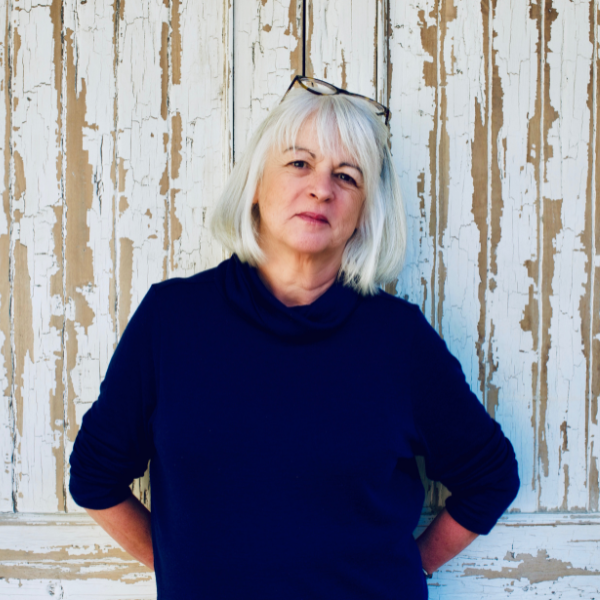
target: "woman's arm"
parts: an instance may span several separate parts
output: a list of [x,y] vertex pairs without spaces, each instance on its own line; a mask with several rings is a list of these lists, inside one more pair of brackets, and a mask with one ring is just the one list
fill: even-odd
[[478,535],[465,528],[452,518],[445,508],[443,509],[421,535],[417,539],[417,543],[421,556],[423,567],[428,573],[432,573],[459,553],[471,543]]
[[124,549],[135,558],[150,569],[154,571],[153,545],[152,547],[150,512],[134,495],[124,501],[112,507],[100,510],[90,509],[85,509],[96,522]]

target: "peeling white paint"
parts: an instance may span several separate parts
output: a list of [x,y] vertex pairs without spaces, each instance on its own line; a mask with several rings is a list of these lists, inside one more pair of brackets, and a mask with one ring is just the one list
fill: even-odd
[[[600,587],[600,521],[597,516],[571,515],[516,514],[504,516],[488,536],[481,536],[462,553],[442,567],[429,582],[429,599],[434,600],[480,600],[484,598],[523,600],[532,597],[572,600],[576,598],[591,600],[597,598]],[[418,532],[429,521],[422,518]]]
[[[532,419],[535,410],[533,396],[535,389],[533,371],[539,361],[538,323],[537,318],[539,290],[536,286],[538,249],[538,209],[537,160],[528,153],[539,155],[540,140],[535,135],[539,118],[536,114],[537,86],[539,77],[537,51],[538,34],[537,21],[531,17],[532,2],[516,1],[498,3],[493,13],[493,59],[498,79],[492,81],[492,89],[498,100],[498,108],[501,112],[501,126],[491,142],[496,149],[495,164],[500,179],[491,182],[495,192],[500,194],[502,206],[493,205],[500,233],[497,245],[492,251],[496,254],[497,273],[491,274],[486,303],[488,336],[493,332],[490,342],[493,359],[497,365],[495,372],[490,374],[489,381],[498,391],[499,404],[496,413],[505,433],[513,442],[519,461],[521,488],[513,507],[525,512],[537,510],[537,490]],[[536,120],[530,127],[530,120]]]
[[312,69],[312,73],[307,74],[326,80],[336,85],[369,97],[376,97],[377,74],[375,74],[377,42],[377,2],[355,2],[349,3],[342,0],[308,0],[307,5],[307,63]]
[[[440,41],[441,105],[439,127],[439,151],[438,241],[437,272],[439,301],[437,305],[436,321],[449,348],[458,359],[473,390],[478,394],[479,366],[476,345],[478,339],[477,328],[481,308],[478,296],[478,286],[480,282],[478,256],[480,247],[479,234],[472,212],[472,202],[474,187],[471,170],[473,158],[471,146],[477,119],[481,118],[474,109],[476,100],[484,112],[486,105],[483,30],[479,0],[455,2],[455,18],[451,19],[449,13],[441,24]],[[444,127],[447,131],[448,155],[444,155],[445,136]],[[446,115],[443,110],[444,96],[447,103]],[[447,169],[447,189],[443,180]]]
[[[91,324],[79,322],[75,310],[67,311],[65,318],[71,324],[77,340],[66,347],[66,381],[71,382],[72,390],[67,390],[66,412],[69,435],[65,437],[65,489],[69,481],[68,460],[83,414],[95,400],[114,347],[116,329],[114,303],[115,273],[113,262],[113,246],[115,186],[113,182],[114,144],[114,103],[116,88],[112,66],[114,51],[113,39],[114,17],[112,6],[106,3],[94,3],[65,2],[64,18],[66,30],[73,32],[71,37],[76,59],[77,90],[80,101],[85,101],[85,122],[82,133],[84,150],[91,166],[91,208],[87,212],[86,220],[89,238],[86,251],[91,252],[93,269],[92,286],[78,285],[77,290],[83,297],[93,315]],[[71,259],[83,250],[67,233],[65,241],[65,270],[68,280],[71,276]],[[66,221],[74,217],[73,213],[81,199],[67,197]],[[67,511],[81,511],[68,494]],[[66,173],[73,168],[71,156],[68,152],[64,162]],[[73,307],[74,303],[67,287],[66,294],[68,303]],[[65,82],[66,86],[74,85],[70,79]]]
[[[548,471],[540,474],[541,487],[539,502],[544,509],[585,510],[588,505],[589,492],[587,479],[586,392],[586,362],[584,353],[580,302],[585,293],[587,257],[583,237],[585,227],[586,189],[589,165],[588,144],[591,117],[588,102],[593,47],[589,38],[589,1],[553,0],[556,19],[551,21],[547,61],[549,68],[549,101],[546,112],[557,111],[548,134],[548,154],[545,161],[542,195],[556,205],[561,221],[555,224],[554,253],[554,271],[544,275],[553,279],[550,300],[551,313],[548,333],[550,346],[548,358],[548,394],[544,433],[548,451]],[[560,428],[563,422],[567,423],[567,444]],[[544,216],[549,217],[545,209]]]
[[[235,160],[237,161],[246,147],[250,136],[266,116],[271,108],[277,104],[295,75],[301,73],[302,41],[302,0],[284,0],[280,2],[236,2],[233,38],[234,48],[234,141]],[[293,64],[293,58],[300,59],[298,64]]]
[[[416,2],[390,3],[390,34],[391,79],[388,83],[391,95],[390,99],[392,143],[392,150],[401,184],[407,219],[408,241],[405,264],[397,285],[397,293],[420,306],[422,311],[431,322],[433,313],[433,279],[435,234],[431,235],[432,219],[435,223],[436,180],[435,175],[436,140],[435,126],[436,112],[436,92],[437,24],[435,10],[435,0],[420,0]],[[424,37],[432,42],[430,48],[422,41]],[[433,81],[426,78],[425,71],[429,72]]]
[[[19,50],[15,51],[12,84],[13,97],[19,101],[13,103],[13,154],[18,153],[23,166],[21,185],[18,166],[16,166],[17,194],[22,203],[18,209],[15,202],[12,219],[21,221],[14,231],[17,252],[22,252],[23,261],[15,272],[15,288],[19,288],[19,297],[31,299],[31,314],[23,302],[14,302],[14,319],[17,369],[15,384],[17,390],[16,415],[17,423],[13,489],[16,495],[17,511],[53,512],[62,509],[63,499],[57,497],[56,472],[63,467],[56,459],[49,399],[56,391],[56,365],[62,354],[61,328],[52,323],[51,296],[51,278],[63,268],[55,253],[53,229],[57,219],[55,209],[62,210],[62,196],[57,174],[59,151],[56,134],[58,115],[53,58],[54,43],[49,0],[43,0],[33,5],[29,0],[11,14],[14,35],[19,37]],[[21,269],[27,264],[28,274]]]
[[[213,240],[208,228],[212,209],[219,197],[228,175],[232,123],[228,118],[228,95],[232,77],[227,59],[230,50],[223,44],[223,32],[229,30],[231,15],[226,2],[207,1],[182,4],[178,22],[173,18],[170,22],[179,24],[180,32],[173,32],[181,37],[181,77],[170,88],[170,118],[181,124],[181,130],[176,133],[182,140],[176,154],[171,150],[170,183],[172,205],[170,223],[170,276],[188,276],[218,264],[223,258],[221,246]],[[171,128],[172,150],[176,132]],[[171,64],[175,59],[175,50],[171,49]]]
[[0,10],[0,31],[6,32],[0,42],[0,116],[0,196],[2,203],[0,210],[0,246],[2,253],[0,260],[0,336],[0,511],[11,511],[13,504],[12,496],[13,476],[13,423],[11,414],[12,378],[12,370],[10,336],[10,325],[8,311],[10,300],[9,260],[10,246],[10,216],[10,120],[8,90],[8,81],[6,76],[8,69],[10,39],[8,33],[8,6],[4,10]]
[[[133,247],[133,260],[130,282],[119,264],[119,298],[123,300],[124,294],[131,294],[129,310],[119,301],[119,322],[128,321],[152,283],[160,281],[164,278],[164,265],[167,255],[165,248],[165,223],[168,213],[167,207],[168,195],[161,191],[160,181],[167,164],[168,158],[162,136],[171,134],[165,106],[166,98],[162,95],[163,77],[169,77],[161,68],[161,49],[168,36],[169,11],[162,0],[153,0],[145,3],[125,2],[122,20],[120,20],[118,57],[117,158],[124,165],[118,174],[119,198],[124,195],[129,207],[117,216],[117,252],[119,253],[121,239],[130,240]],[[167,28],[166,39],[163,33],[163,26]],[[121,289],[121,283],[130,289]]]
[[[12,331],[0,328],[0,348],[7,340],[15,358],[0,356],[0,511],[19,511],[64,511],[62,495],[69,481],[66,466],[76,428],[94,399],[120,333],[151,284],[167,277],[186,276],[216,264],[224,254],[206,231],[211,212],[230,170],[233,150],[239,159],[250,134],[279,99],[302,62],[302,0],[247,2],[121,2],[118,16],[112,3],[63,1],[58,33],[49,2],[11,1],[0,21],[11,20],[13,48],[12,107],[5,106],[7,38],[0,40],[0,112],[10,111],[12,148],[6,148],[7,119],[0,119],[0,148],[9,155],[9,187],[0,160],[0,184],[10,195],[11,211],[0,210],[0,237],[11,235],[10,263],[3,257],[0,304],[12,290]],[[396,292],[419,304],[461,362],[470,383],[512,440],[519,460],[522,485],[514,510],[597,511],[598,421],[587,401],[595,399],[587,385],[600,357],[589,360],[589,340],[600,339],[585,323],[598,317],[590,304],[590,269],[599,263],[586,211],[591,201],[588,176],[593,165],[597,102],[589,84],[600,35],[591,0],[534,0],[487,3],[480,0],[387,0],[349,4],[339,0],[307,0],[307,71],[391,105],[392,150],[401,179],[410,229],[407,262]],[[597,515],[573,518],[554,512],[548,515],[515,514],[436,575],[429,592],[431,598],[592,598],[600,587],[592,566],[600,564]],[[97,579],[0,579],[0,597],[82,597],[101,582],[105,597],[153,598],[153,582],[113,581],[96,559],[88,557],[85,570],[100,573]],[[16,551],[35,546],[52,527],[38,523],[0,530],[0,552],[8,531]],[[103,532],[91,524],[83,537],[62,524],[51,531],[74,555]],[[76,159],[89,168],[90,198],[68,190]],[[135,492],[147,500],[148,476],[135,484]],[[81,149],[69,156],[69,143],[80,133]],[[79,222],[85,235],[79,239],[68,227]],[[90,257],[89,279],[79,258]],[[551,581],[534,569],[558,573]],[[82,512],[68,497],[66,510]]]
[[[161,184],[161,179],[168,166],[168,151],[163,140],[171,134],[168,113],[168,69],[169,9],[162,0],[153,0],[145,3],[126,2],[119,23],[119,34],[117,80],[118,93],[117,114],[117,206],[121,207],[123,197],[128,207],[123,210],[117,209],[116,226],[118,336],[152,284],[168,277],[168,230],[169,194]],[[134,489],[138,496],[144,497],[149,485],[148,470],[144,477],[136,482]]]

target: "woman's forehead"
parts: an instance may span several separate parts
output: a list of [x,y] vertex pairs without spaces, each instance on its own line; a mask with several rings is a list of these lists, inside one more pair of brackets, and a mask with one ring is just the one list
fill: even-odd
[[319,131],[317,128],[316,118],[312,117],[303,122],[300,126],[295,137],[292,136],[281,144],[281,151],[287,152],[291,150],[302,151],[307,151],[316,156],[328,156],[339,159],[341,162],[351,160],[354,162],[358,161],[357,153],[352,151],[343,143],[342,138],[337,126],[333,125]]

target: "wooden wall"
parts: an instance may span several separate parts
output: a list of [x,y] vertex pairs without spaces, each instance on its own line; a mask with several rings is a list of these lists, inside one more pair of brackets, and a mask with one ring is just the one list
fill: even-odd
[[[600,220],[598,0],[383,0],[138,0],[4,0],[0,8],[0,187],[0,595],[9,598],[81,598],[101,588],[106,598],[153,598],[154,576],[125,554],[75,505],[68,493],[68,458],[83,415],[97,396],[99,385],[121,332],[150,285],[165,278],[190,275],[219,263],[225,255],[207,231],[208,219],[234,161],[244,150],[249,134],[277,102],[294,75],[302,70],[391,106],[392,146],[408,212],[409,246],[406,266],[392,291],[419,304],[461,362],[471,386],[514,443],[523,487],[499,526],[439,572],[430,585],[430,598],[600,598],[599,454],[600,334]],[[428,483],[428,507],[442,502],[444,491]],[[149,504],[149,481],[136,481],[135,491]]]

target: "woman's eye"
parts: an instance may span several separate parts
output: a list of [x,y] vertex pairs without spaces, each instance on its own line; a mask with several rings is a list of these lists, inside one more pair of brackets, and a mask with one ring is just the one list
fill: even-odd
[[341,180],[356,186],[356,182],[351,176],[346,173],[339,173],[338,176]]
[[304,168],[306,165],[306,161],[299,160],[289,163],[293,166],[297,168]]

